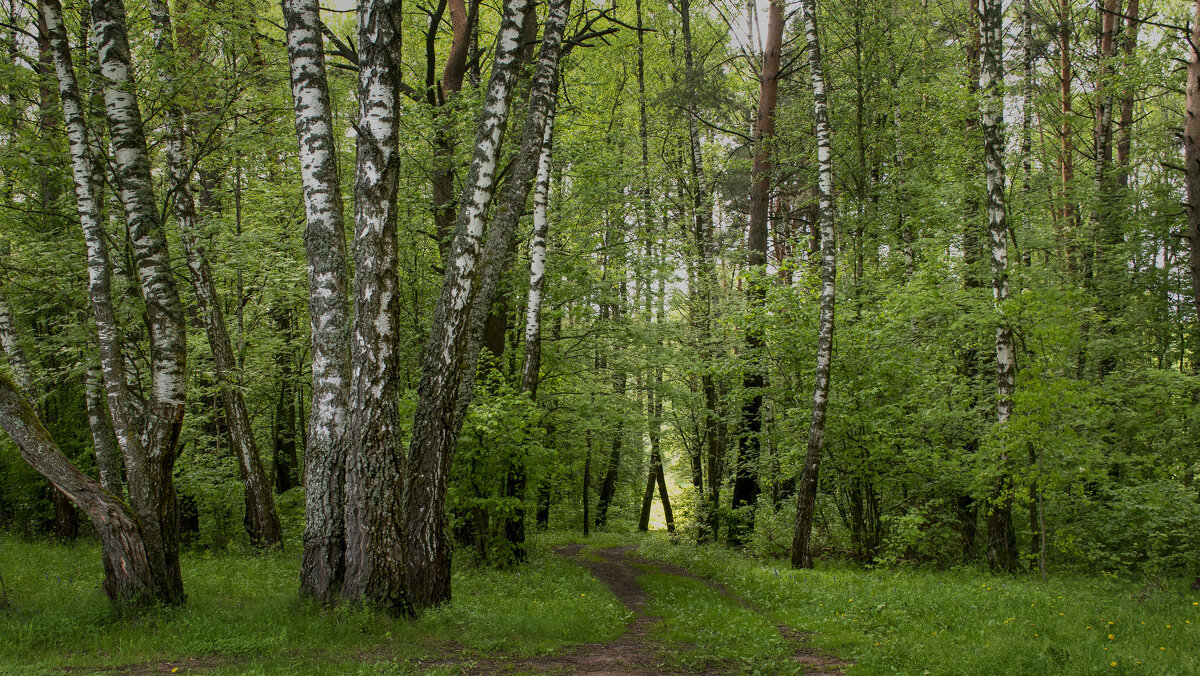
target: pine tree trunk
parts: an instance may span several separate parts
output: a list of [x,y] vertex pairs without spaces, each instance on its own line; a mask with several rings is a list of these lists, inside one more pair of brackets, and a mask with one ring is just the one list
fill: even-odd
[[[993,296],[1000,315],[996,333],[998,423],[1001,436],[1011,416],[1015,386],[1015,356],[1011,326],[1003,313],[1008,294],[1007,241],[1004,164],[1003,53],[1003,13],[1001,0],[980,0],[981,32],[981,52],[980,89],[984,96],[982,121],[987,181],[987,215],[990,238]],[[1019,558],[1011,514],[1012,498],[1012,477],[1007,456],[1002,453],[999,458],[1000,474],[993,487],[987,520],[988,542],[988,560],[993,569],[1009,572],[1019,569]]]
[[343,584],[345,565],[344,487],[349,411],[350,362],[350,310],[347,294],[347,267],[343,210],[334,131],[321,33],[318,0],[282,0],[285,24],[307,226],[304,238],[308,261],[308,296],[312,346],[313,389],[305,449],[305,528],[300,583],[301,594],[328,603],[336,598]]
[[811,568],[813,564],[810,541],[815,510],[818,476],[822,455],[833,346],[836,263],[835,219],[833,189],[832,136],[822,64],[817,20],[814,0],[801,0],[814,100],[818,154],[818,201],[821,247],[821,289],[819,302],[820,310],[812,414],[805,459],[797,495],[796,523],[791,551],[791,563],[794,568]]
[[166,119],[167,133],[165,152],[171,182],[175,217],[180,232],[197,306],[210,345],[220,398],[225,414],[231,444],[239,463],[239,473],[244,485],[248,535],[253,546],[267,548],[282,546],[282,532],[270,484],[262,465],[241,386],[240,369],[229,335],[212,270],[198,235],[198,219],[191,189],[191,161],[186,152],[183,113],[174,101],[179,91],[171,60],[175,57],[170,15],[165,0],[152,0],[150,14],[155,27],[155,47],[165,64],[160,74],[167,91]]
[[455,236],[441,291],[434,313],[429,340],[424,354],[409,454],[410,469],[403,532],[407,546],[406,561],[412,602],[417,608],[439,605],[450,600],[450,574],[451,550],[447,530],[445,499],[451,461],[461,428],[462,390],[473,387],[473,379],[468,372],[468,344],[472,303],[477,301],[475,284],[484,220],[494,194],[500,141],[506,124],[521,46],[519,40],[525,21],[531,20],[532,0],[506,0],[495,59],[478,125],[474,155],[462,197]]
[[[781,0],[772,0],[769,9],[766,43],[763,57],[758,110],[754,136],[755,143],[750,192],[750,208],[747,247],[750,274],[749,303],[752,311],[762,313],[765,307],[768,230],[768,214],[773,170],[771,145],[775,134],[775,115],[784,23],[784,12]],[[747,335],[748,364],[742,381],[747,397],[742,408],[742,426],[732,499],[732,508],[754,507],[759,496],[758,464],[761,447],[763,390],[765,378],[762,331],[757,328],[757,320],[752,320]],[[742,544],[745,529],[753,526],[752,512],[748,523],[730,528],[729,539],[731,544]]]

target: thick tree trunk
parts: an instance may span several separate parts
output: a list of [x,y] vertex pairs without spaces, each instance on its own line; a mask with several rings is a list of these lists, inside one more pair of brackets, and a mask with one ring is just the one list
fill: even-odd
[[[125,459],[130,503],[141,527],[142,551],[148,573],[145,593],[158,602],[176,605],[184,600],[178,557],[177,511],[172,476],[176,441],[183,414],[185,353],[182,309],[173,285],[165,241],[154,204],[136,100],[129,92],[128,47],[124,29],[124,9],[120,2],[97,1],[91,8],[107,115],[114,142],[116,172],[130,182],[123,187],[129,212],[129,233],[147,307],[147,317],[151,332],[152,399],[145,411],[136,410],[126,386],[120,334],[110,292],[110,266],[98,199],[99,162],[94,161],[85,112],[74,69],[59,0],[45,0],[43,7],[68,135],[77,205],[87,249],[89,296],[97,326],[101,360],[115,434]],[[130,585],[117,584],[117,596],[124,596]],[[136,424],[144,412],[146,428]]]
[[399,416],[400,372],[395,333],[399,324],[397,198],[399,165],[398,144],[400,5],[399,0],[372,0],[359,5],[359,72],[354,249],[355,268],[354,287],[355,308],[351,366],[349,449],[346,468],[346,569],[342,597],[398,614],[411,612],[404,567],[403,515],[404,463]]
[[186,155],[183,113],[173,99],[178,95],[177,77],[171,62],[175,55],[169,10],[165,0],[153,0],[150,11],[155,27],[155,46],[165,64],[160,75],[167,90],[166,120],[167,130],[165,153],[172,186],[174,213],[180,232],[198,311],[206,331],[231,444],[239,463],[239,473],[244,485],[248,535],[253,546],[267,548],[282,546],[282,532],[270,484],[262,465],[242,389],[239,364],[231,343],[213,273],[198,233],[198,220],[191,189],[191,159]]
[[836,264],[835,220],[833,190],[832,133],[827,102],[814,0],[801,0],[814,100],[818,154],[818,201],[821,242],[821,285],[817,352],[812,413],[806,454],[798,492],[796,522],[791,552],[791,563],[794,568],[811,568],[813,564],[810,542],[814,515],[820,463],[823,452],[823,443],[833,346]]
[[[987,215],[990,237],[993,296],[1000,315],[1000,322],[996,330],[998,424],[1002,435],[1012,412],[1015,383],[1015,357],[1011,325],[1003,313],[1008,294],[1007,241],[1004,164],[1003,37],[1003,13],[1001,0],[980,0],[981,32],[982,37],[980,89],[984,97],[982,121],[987,181]],[[1007,456],[1002,453],[999,458],[1000,474],[993,487],[987,520],[988,542],[988,560],[993,569],[1011,572],[1019,568],[1019,557],[1011,514],[1012,498],[1012,477]]]
[[485,217],[494,194],[500,141],[506,124],[521,46],[519,40],[525,21],[530,20],[532,0],[507,0],[498,36],[495,60],[478,124],[474,156],[462,197],[455,236],[440,296],[434,311],[431,332],[423,360],[409,456],[410,468],[403,533],[412,603],[417,607],[435,606],[450,601],[450,573],[451,551],[447,531],[445,500],[450,465],[461,428],[462,390],[474,386],[468,370],[468,344],[472,304],[476,299],[475,278]]
[[332,113],[327,82],[318,0],[282,0],[285,24],[307,226],[304,237],[308,261],[309,310],[312,346],[313,388],[305,454],[306,519],[300,582],[301,594],[327,603],[335,599],[342,586],[345,568],[344,486],[349,412],[350,360],[350,309],[347,296],[347,267],[343,210]]
[[121,500],[104,489],[98,482],[79,471],[61,452],[37,416],[30,402],[21,394],[17,385],[5,375],[0,374],[0,425],[13,440],[23,458],[87,515],[97,530],[101,540],[105,578],[102,586],[109,599],[118,604],[149,603],[162,599],[156,588],[156,575],[149,560],[138,520]]
[[[782,38],[785,20],[782,0],[772,0],[769,9],[766,43],[763,57],[758,110],[754,136],[754,155],[751,180],[749,225],[747,242],[748,262],[751,278],[748,294],[752,311],[762,312],[765,305],[768,231],[768,214],[773,170],[771,144],[774,138],[775,124],[774,114],[777,100]],[[757,321],[752,321],[747,337],[748,362],[743,379],[746,396],[742,409],[742,426],[732,499],[732,509],[755,506],[760,492],[758,465],[761,447],[763,388],[765,384],[765,367],[762,332],[757,328]],[[741,544],[745,528],[753,526],[752,514],[750,522],[730,528],[729,539],[731,544]]]

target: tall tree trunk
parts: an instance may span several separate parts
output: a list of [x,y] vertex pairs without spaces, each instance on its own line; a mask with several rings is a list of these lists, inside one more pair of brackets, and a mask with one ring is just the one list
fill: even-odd
[[1200,314],[1200,0],[1194,3],[1192,30],[1190,38],[1186,89],[1184,134],[1186,203],[1188,220],[1189,262],[1194,308]]
[[[1003,57],[1003,13],[1001,0],[980,0],[981,32],[982,37],[980,89],[984,95],[982,120],[987,181],[987,215],[990,237],[993,294],[995,303],[1000,312],[1000,322],[996,330],[998,424],[1001,436],[1012,413],[1015,384],[1015,358],[1011,325],[1003,313],[1008,294],[1007,241],[1004,164]],[[1007,456],[1003,452],[999,458],[999,475],[993,487],[987,520],[989,564],[996,570],[1015,571],[1020,565],[1011,515],[1012,495],[1012,478]]]
[[301,594],[328,603],[336,598],[343,583],[345,566],[344,486],[349,412],[350,360],[350,309],[347,296],[347,267],[343,210],[332,113],[326,73],[318,0],[282,0],[282,8],[286,27],[291,86],[293,96],[307,227],[304,238],[308,262],[308,298],[311,330],[313,385],[305,455],[306,516],[300,582]]
[[1073,200],[1072,184],[1074,180],[1074,166],[1072,85],[1074,76],[1071,61],[1071,44],[1072,0],[1060,0],[1058,10],[1059,33],[1060,87],[1060,169],[1063,197],[1060,225],[1060,235],[1064,248],[1064,253],[1068,268],[1073,273],[1076,269],[1076,256],[1073,227],[1076,217],[1076,212]]
[[[542,144],[533,194],[533,230],[530,242],[530,285],[527,302],[521,389],[535,401],[540,380],[541,348],[541,312],[545,293],[547,241],[549,225],[548,217],[554,108],[553,103],[545,119]],[[505,519],[505,534],[515,561],[519,563],[527,559],[526,545],[527,512],[523,501],[527,472],[525,457],[517,457],[507,470],[505,494],[522,500],[513,514]]]
[[174,286],[167,249],[152,190],[139,111],[132,91],[123,4],[118,0],[96,0],[90,8],[106,114],[114,146],[114,172],[120,177],[130,238],[151,334],[152,397],[143,410],[134,403],[126,385],[120,335],[110,291],[110,266],[98,199],[98,178],[103,173],[89,137],[87,118],[74,70],[59,0],[45,0],[43,7],[68,134],[77,204],[87,249],[89,296],[95,317],[105,384],[116,438],[125,459],[130,505],[140,525],[144,555],[149,574],[148,595],[160,603],[177,604],[185,600],[178,558],[178,515],[172,473],[184,408],[186,352],[182,307]]
[[399,416],[400,374],[395,332],[399,324],[397,198],[399,165],[398,144],[400,0],[372,0],[358,5],[359,73],[354,248],[355,269],[354,286],[355,309],[352,345],[348,459],[346,466],[346,569],[342,597],[398,614],[411,611],[404,566],[403,511],[404,467]]
[[275,489],[277,493],[282,494],[297,485],[298,457],[297,452],[296,395],[295,380],[296,376],[295,359],[292,343],[294,337],[293,322],[290,309],[282,308],[273,312],[276,327],[285,342],[275,355],[275,363],[278,370],[277,382],[279,393],[276,401],[272,435],[272,459]]
[[[1116,53],[1115,45],[1116,21],[1120,6],[1119,0],[1103,0],[1099,6],[1101,28],[1096,79],[1097,104],[1095,134],[1095,204],[1091,218],[1097,258],[1094,280],[1099,312],[1096,318],[1097,328],[1102,336],[1112,337],[1114,329],[1112,323],[1122,304],[1123,286],[1121,279],[1124,275],[1125,263],[1119,257],[1120,246],[1123,241],[1122,222],[1117,213],[1119,199],[1112,169],[1113,155],[1113,115],[1114,99],[1110,91],[1111,62]],[[1095,345],[1097,376],[1104,377],[1116,367],[1117,355],[1112,345]]]
[[412,604],[421,608],[449,602],[451,550],[447,532],[445,500],[450,465],[461,428],[462,390],[474,386],[467,359],[472,303],[477,302],[475,280],[485,217],[494,194],[500,141],[506,125],[521,46],[519,40],[525,21],[530,20],[532,0],[506,0],[493,67],[478,125],[474,155],[462,197],[455,236],[440,295],[434,311],[431,332],[423,359],[409,455],[410,473],[406,495],[404,535]]
[[[781,0],[771,0],[768,18],[767,32],[760,83],[759,103],[754,135],[754,155],[751,180],[749,224],[747,246],[749,269],[751,273],[748,294],[752,311],[762,313],[765,307],[768,234],[768,214],[773,170],[771,144],[774,138],[775,114],[784,24],[784,12]],[[748,364],[743,379],[746,396],[742,409],[742,427],[732,500],[733,509],[755,506],[760,492],[758,464],[761,446],[763,390],[765,383],[765,369],[763,337],[756,320],[752,320],[747,335]],[[745,525],[730,528],[729,539],[731,544],[742,544]],[[748,525],[753,526],[752,516]]]
[[810,542],[814,516],[819,471],[822,454],[833,345],[836,263],[835,220],[833,190],[832,136],[821,57],[815,0],[801,0],[814,100],[818,154],[818,202],[821,239],[821,274],[820,311],[812,415],[805,459],[797,499],[796,523],[791,551],[791,563],[794,568],[811,568],[813,564]]
[[712,362],[711,330],[712,295],[715,283],[712,261],[712,204],[704,165],[698,125],[698,103],[695,96],[700,77],[695,62],[691,22],[690,0],[681,0],[678,5],[681,18],[681,33],[684,48],[686,95],[688,119],[689,150],[688,167],[690,173],[696,254],[695,288],[693,292],[693,322],[696,328],[702,366],[701,383],[705,404],[705,418],[703,426],[702,448],[696,451],[704,456],[696,468],[705,467],[708,472],[708,495],[701,495],[702,513],[699,517],[700,529],[698,536],[700,540],[717,539],[719,519],[718,509],[720,485],[720,447],[716,390],[712,374],[707,372]]
[[213,363],[231,444],[239,463],[239,474],[244,484],[248,533],[252,545],[265,548],[282,546],[282,532],[270,485],[260,459],[248,410],[242,391],[239,364],[231,343],[213,273],[203,246],[198,236],[198,220],[191,189],[191,158],[187,156],[182,112],[174,100],[180,90],[172,62],[175,54],[169,10],[165,0],[153,0],[150,11],[155,27],[155,46],[164,63],[160,76],[167,90],[166,120],[167,132],[165,151],[172,187],[174,214],[179,228],[199,314],[204,324],[213,359]]

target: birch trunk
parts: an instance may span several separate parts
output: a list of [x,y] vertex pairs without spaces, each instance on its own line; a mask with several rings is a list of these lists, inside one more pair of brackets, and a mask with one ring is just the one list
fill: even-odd
[[135,92],[123,0],[92,0],[91,13],[104,92],[105,109],[113,150],[113,167],[123,204],[135,268],[145,303],[151,342],[150,356],[152,384],[150,401],[145,410],[145,453],[126,453],[130,501],[142,527],[153,569],[165,572],[164,588],[171,590],[171,602],[182,602],[184,597],[179,566],[178,507],[173,479],[178,437],[182,425],[186,395],[186,336],[183,310],[175,284],[152,181],[141,114]]
[[[160,371],[161,349],[155,354],[156,389],[151,421],[164,422],[170,447],[158,446],[149,454],[138,420],[141,414],[127,389],[119,328],[111,297],[111,268],[100,210],[98,187],[99,162],[94,159],[85,110],[75,73],[59,0],[44,0],[43,7],[68,137],[77,207],[87,249],[88,291],[97,330],[101,365],[115,437],[126,463],[130,503],[141,528],[129,529],[126,522],[133,519],[121,510],[119,514],[101,517],[98,511],[107,509],[105,502],[95,497],[90,488],[73,483],[69,473],[54,462],[47,466],[64,484],[58,488],[81,499],[75,503],[94,521],[101,519],[106,560],[118,566],[115,581],[106,589],[112,599],[149,600],[170,604],[182,603],[184,596],[178,562],[175,499],[170,470],[174,460],[174,439],[182,414],[182,363],[167,363]],[[24,415],[13,402],[14,437],[25,436],[25,452],[40,458],[52,457],[52,443],[35,418]],[[165,342],[172,361],[179,356],[173,350],[182,327],[171,320],[166,327],[150,324],[158,333],[152,335],[160,349]],[[110,66],[105,76],[119,69],[119,56],[111,53],[120,46],[109,30],[97,46]],[[163,438],[160,429],[149,429],[151,445]],[[102,20],[112,21],[108,6],[101,6]],[[169,309],[173,285],[165,293]],[[182,318],[167,311],[168,319]],[[129,559],[120,565],[121,556]]]
[[830,380],[834,325],[836,267],[835,217],[833,191],[832,137],[823,72],[815,4],[814,0],[802,0],[802,10],[812,83],[818,156],[818,204],[821,239],[821,289],[819,303],[820,310],[812,414],[806,454],[797,496],[796,524],[791,551],[791,563],[794,568],[811,568],[813,564],[810,541],[815,508],[819,469],[823,451],[823,441]]
[[[1120,119],[1118,125],[1117,156],[1117,184],[1122,190],[1128,187],[1129,172],[1128,172],[1135,97],[1135,90],[1131,87],[1126,87],[1122,94]],[[1127,58],[1132,59],[1136,48],[1140,22],[1138,18],[1139,8],[1139,0],[1129,0],[1125,13],[1125,26],[1122,38],[1122,47]]]
[[359,71],[354,250],[355,268],[354,287],[355,309],[351,359],[349,450],[346,467],[346,569],[342,597],[398,614],[410,612],[405,575],[403,537],[403,459],[399,413],[400,375],[395,333],[399,322],[398,271],[398,237],[396,207],[399,168],[398,141],[400,5],[399,0],[372,0],[360,4],[358,13]]
[[300,583],[301,594],[328,603],[336,598],[344,581],[345,561],[344,491],[350,376],[350,309],[347,296],[347,264],[342,199],[320,21],[318,0],[282,0],[286,28],[289,64],[307,225],[304,238],[308,262],[308,297],[312,346],[313,389],[305,450],[305,527]]
[[113,430],[112,421],[105,398],[103,376],[101,369],[98,364],[89,364],[85,377],[85,389],[89,426],[92,435],[97,466],[101,485],[112,494],[119,497],[123,492],[123,469],[120,449]]
[[461,427],[461,386],[473,380],[467,376],[469,320],[475,295],[475,277],[486,213],[494,195],[500,142],[506,125],[521,44],[519,40],[525,21],[531,20],[532,0],[506,0],[503,19],[498,33],[495,60],[478,123],[474,155],[462,196],[454,240],[440,295],[434,311],[429,340],[422,361],[422,372],[409,452],[409,484],[406,493],[404,536],[407,544],[406,561],[412,602],[417,608],[438,605],[450,601],[450,575],[451,549],[448,538],[445,499],[450,464]]
[[[768,228],[768,213],[773,169],[771,151],[775,130],[774,114],[778,95],[778,82],[784,24],[784,12],[781,0],[771,0],[761,75],[758,110],[754,134],[754,153],[750,192],[750,209],[747,245],[750,285],[748,292],[751,311],[761,313],[765,307]],[[742,408],[742,426],[732,499],[732,509],[753,508],[759,496],[758,464],[761,446],[763,390],[765,383],[765,369],[762,332],[757,327],[757,320],[752,320],[751,329],[747,331],[748,366],[743,378],[746,399]],[[737,527],[729,531],[730,544],[741,544],[746,526],[753,527],[753,515],[751,511],[748,525],[739,519]]]
[[198,312],[203,323],[211,351],[221,401],[232,446],[239,464],[239,474],[244,485],[248,535],[253,546],[267,548],[282,546],[282,532],[270,484],[261,462],[248,410],[242,391],[239,364],[230,339],[213,273],[203,246],[198,236],[198,219],[191,188],[191,161],[186,152],[183,113],[173,99],[179,90],[172,62],[175,54],[169,10],[165,0],[154,0],[149,11],[155,27],[155,46],[164,64],[159,75],[167,92],[165,153],[172,189],[174,214],[179,228]]
[[[1007,242],[1004,163],[1003,109],[1004,47],[1002,0],[980,0],[981,47],[980,89],[983,94],[982,118],[987,184],[987,213],[990,241],[993,295],[999,318],[996,335],[998,425],[1002,442],[1005,428],[1012,413],[1015,384],[1015,359],[1012,331],[1009,321],[1004,315],[1004,305],[1008,295]],[[1002,452],[998,459],[1000,472],[993,487],[987,520],[988,541],[987,556],[992,569],[1012,572],[1019,568],[1019,558],[1011,514],[1012,498],[1012,478],[1007,455]]]
[[[1124,273],[1125,262],[1121,260],[1119,250],[1123,239],[1122,224],[1117,212],[1119,200],[1113,175],[1113,118],[1114,98],[1110,92],[1111,62],[1116,53],[1115,45],[1116,20],[1120,4],[1118,0],[1104,0],[1098,5],[1101,26],[1096,83],[1097,99],[1095,138],[1095,204],[1092,214],[1093,236],[1097,243],[1096,249],[1095,290],[1099,312],[1096,320],[1100,336],[1111,336],[1115,327],[1111,323],[1121,308],[1123,286],[1120,281]],[[1096,351],[1097,374],[1103,378],[1114,369],[1117,363],[1117,354],[1110,345],[1103,341],[1091,347]]]

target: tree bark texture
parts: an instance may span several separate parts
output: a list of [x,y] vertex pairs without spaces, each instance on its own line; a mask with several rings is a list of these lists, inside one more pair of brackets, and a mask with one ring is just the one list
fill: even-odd
[[430,335],[423,359],[409,455],[409,482],[406,492],[404,536],[407,547],[406,558],[412,604],[417,607],[435,606],[450,601],[450,551],[445,500],[450,465],[461,427],[460,407],[461,387],[473,379],[466,376],[472,302],[476,300],[475,280],[486,213],[494,195],[500,142],[506,125],[521,46],[519,40],[525,21],[531,20],[532,0],[507,0],[498,36],[495,59],[477,129],[474,155],[461,200],[455,235],[439,298],[434,311]]
[[[980,0],[981,34],[980,89],[983,95],[982,117],[987,185],[987,215],[990,244],[993,294],[999,321],[996,331],[998,425],[1001,437],[1012,413],[1015,384],[1015,354],[1010,320],[1004,315],[1004,304],[1008,297],[1008,276],[1004,162],[1003,111],[1003,13],[1001,0]],[[988,542],[987,557],[992,569],[1013,572],[1020,566],[1011,512],[1012,502],[1012,478],[1007,455],[1002,452],[999,457],[999,475],[993,487],[987,519]]]
[[[778,83],[784,24],[784,11],[781,0],[772,0],[769,8],[767,32],[760,82],[759,104],[754,134],[754,153],[750,192],[750,208],[747,247],[750,276],[748,294],[752,311],[763,312],[767,292],[765,288],[768,238],[768,214],[773,170],[771,145],[775,130],[774,114],[778,95]],[[742,409],[742,426],[732,499],[732,508],[754,507],[760,492],[758,467],[761,445],[763,390],[765,383],[765,363],[762,354],[764,336],[753,319],[747,334],[748,363],[743,379],[746,396]],[[746,526],[753,527],[752,515],[749,524],[742,523],[729,531],[730,544],[741,544]]]
[[242,391],[239,363],[229,336],[215,279],[199,233],[198,219],[191,188],[191,162],[185,146],[184,113],[175,101],[181,89],[172,63],[175,53],[169,9],[165,0],[153,0],[149,14],[155,26],[155,47],[164,63],[160,76],[167,92],[165,116],[167,130],[165,152],[172,189],[174,213],[180,233],[199,316],[202,320],[210,347],[221,401],[231,444],[239,464],[239,475],[244,485],[247,530],[252,546],[265,548],[282,546],[282,530],[274,503],[273,492],[260,458],[247,406]]
[[801,0],[814,102],[818,156],[818,203],[821,240],[821,282],[817,353],[812,412],[806,454],[797,496],[796,522],[791,552],[791,563],[794,568],[811,568],[813,564],[810,541],[815,510],[818,476],[822,455],[832,356],[834,325],[836,266],[835,217],[833,191],[832,136],[822,64],[815,4],[814,0]]
[[1194,307],[1200,313],[1200,0],[1194,3],[1192,30],[1190,38],[1186,88],[1184,136],[1186,205],[1188,222],[1189,262]]
[[348,277],[343,210],[332,113],[327,79],[318,0],[282,0],[307,224],[304,237],[308,263],[308,296],[312,349],[313,388],[305,451],[306,518],[300,581],[301,593],[327,603],[336,599],[343,583],[345,567],[344,493],[350,377],[350,309],[347,294]]
[[342,597],[398,614],[410,612],[404,566],[403,519],[404,460],[399,417],[400,372],[395,334],[399,324],[397,198],[399,163],[398,147],[400,2],[396,0],[373,0],[359,4],[359,71],[354,250],[355,267],[354,288],[355,307],[351,359],[349,439],[345,489],[346,566]]

